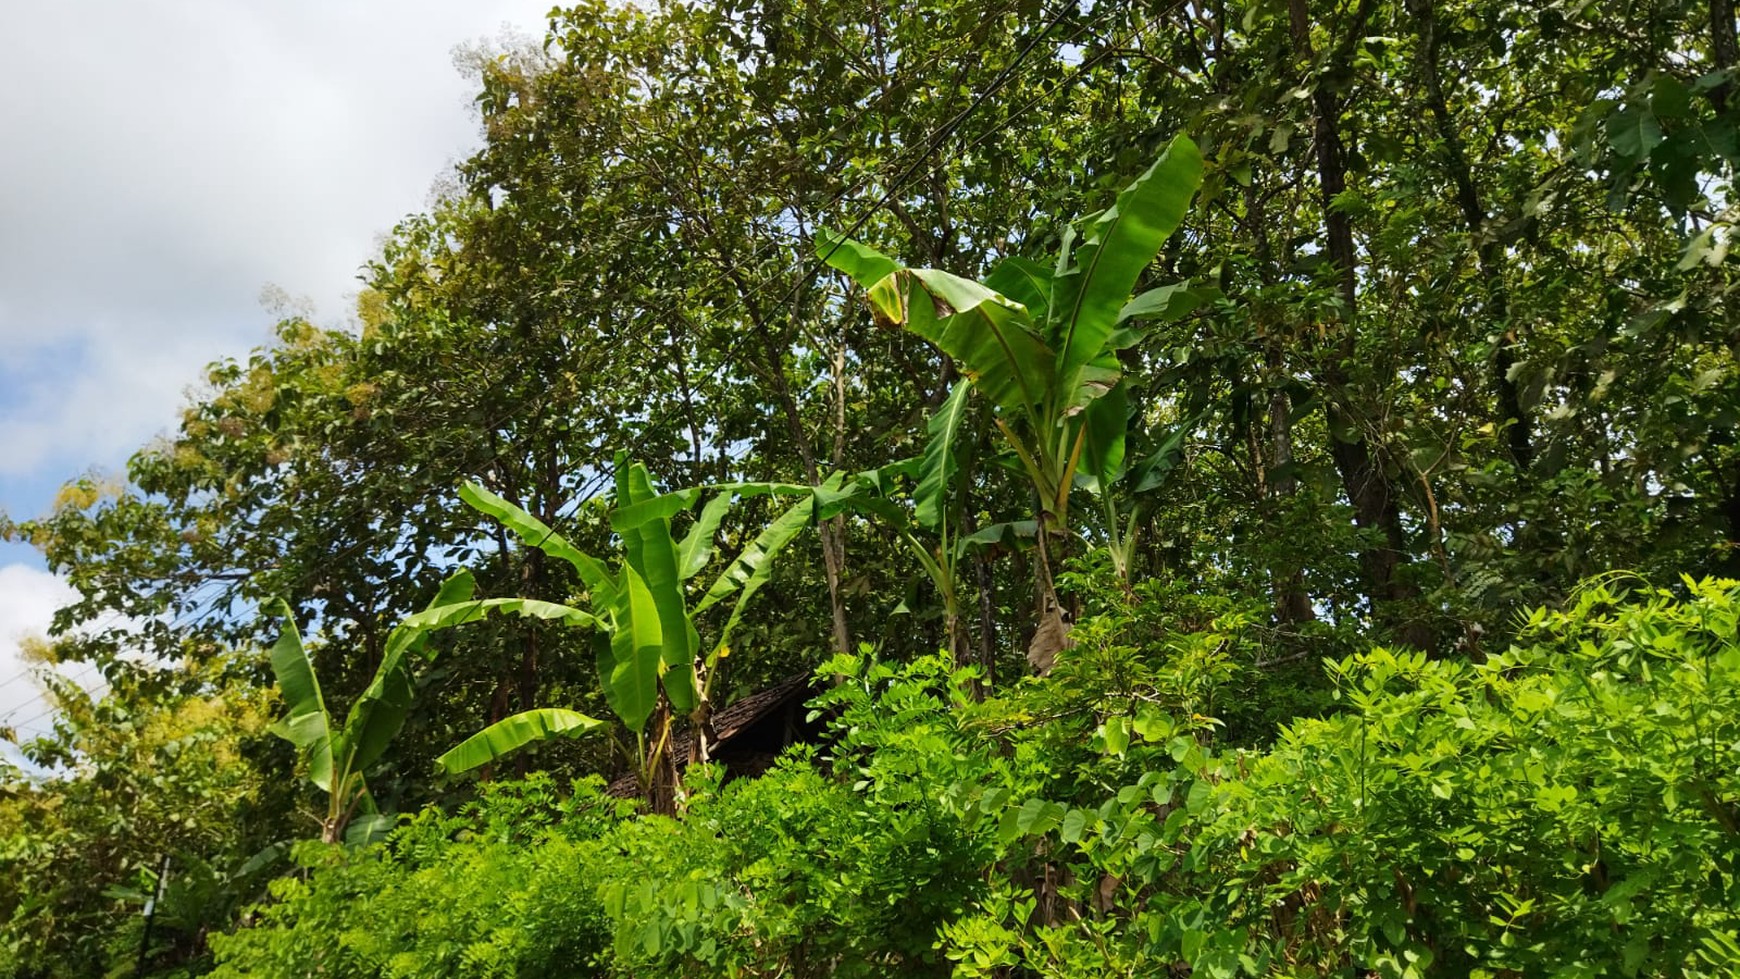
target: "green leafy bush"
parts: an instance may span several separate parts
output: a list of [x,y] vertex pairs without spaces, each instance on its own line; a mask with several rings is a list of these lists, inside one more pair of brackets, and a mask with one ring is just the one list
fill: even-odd
[[691,773],[686,810],[675,817],[635,815],[586,784],[562,795],[547,778],[497,785],[457,817],[425,811],[372,851],[305,846],[306,878],[280,881],[256,924],[216,943],[225,975],[419,976],[613,976],[1232,975],[1729,975],[1740,962],[1735,882],[1740,750],[1740,584],[1688,582],[1677,592],[1588,585],[1567,609],[1532,613],[1513,648],[1476,665],[1378,649],[1327,663],[1337,709],[1287,725],[1267,747],[1228,747],[1206,708],[1241,690],[1243,613],[1152,591],[1085,620],[1055,672],[974,704],[970,673],[937,655],[902,665],[838,656],[820,671],[837,681],[814,704],[832,718],[828,745],[793,749],[764,777],[722,784],[716,769]]
[[357,849],[308,841],[297,845],[293,858],[305,873],[273,882],[272,898],[249,926],[212,940],[220,963],[216,976],[568,976],[576,967],[600,961],[609,940],[609,927],[593,891],[574,882],[586,880],[599,853],[597,839],[632,807],[602,795],[596,780],[577,783],[569,794],[558,793],[551,778],[539,775],[520,782],[492,783],[481,799],[450,818],[434,808],[423,811],[392,832],[384,845]]
[[[291,801],[266,776],[276,746],[266,732],[270,705],[263,690],[237,682],[229,661],[217,660],[200,669],[156,673],[119,668],[111,673],[111,689],[94,699],[48,670],[42,674],[60,711],[51,732],[20,746],[39,771],[32,775],[0,766],[0,979],[78,979],[132,971],[141,958],[150,969],[197,969],[208,964],[204,936],[233,922],[236,912],[259,893],[263,872],[253,856],[285,832]],[[170,869],[147,945],[142,913],[166,858]]]
[[991,840],[971,837],[933,788],[948,782],[955,704],[930,681],[945,674],[939,660],[927,660],[907,683],[883,666],[824,698],[839,714],[842,745],[831,767],[799,749],[761,778],[721,785],[717,771],[701,767],[689,778],[687,810],[679,817],[624,817],[633,804],[607,799],[586,783],[559,799],[547,777],[490,786],[484,798],[453,818],[428,810],[395,831],[385,846],[353,851],[309,842],[296,852],[306,876],[278,881],[254,925],[215,941],[224,976],[522,976],[570,975],[587,968],[614,975],[858,975],[947,973],[935,943],[936,922],[960,915],[983,889],[983,870],[996,860]]
[[1350,968],[1380,975],[1730,975],[1740,961],[1736,884],[1739,801],[1740,586],[1732,582],[1685,583],[1683,594],[1652,590],[1631,596],[1599,583],[1585,588],[1565,611],[1534,611],[1513,648],[1477,666],[1379,650],[1329,664],[1345,712],[1289,725],[1271,751],[1214,754],[1169,731],[1137,729],[1129,754],[1147,759],[1148,772],[1098,808],[1061,808],[1051,838],[1067,879],[1066,914],[1035,915],[1032,892],[1004,885],[976,917],[944,926],[952,957],[971,975],[1018,963],[1042,975],[1139,974],[1182,968],[1207,976],[1344,974]]

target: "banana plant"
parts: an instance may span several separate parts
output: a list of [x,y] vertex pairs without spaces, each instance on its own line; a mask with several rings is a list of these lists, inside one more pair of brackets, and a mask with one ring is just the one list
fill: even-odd
[[310,781],[327,795],[327,811],[321,822],[321,839],[326,842],[367,840],[388,821],[378,813],[364,774],[380,758],[403,725],[413,698],[412,656],[428,661],[435,655],[427,640],[431,633],[503,612],[579,625],[591,620],[584,612],[554,603],[520,599],[471,600],[476,586],[471,572],[461,571],[446,580],[428,608],[405,618],[389,634],[382,659],[368,687],[356,700],[341,725],[329,713],[315,671],[288,604],[278,599],[267,606],[283,618],[283,629],[270,654],[270,663],[289,712],[271,730],[296,746]]
[[[970,412],[971,383],[965,380],[958,382],[927,424],[927,441],[922,455],[859,474],[849,484],[842,498],[847,508],[876,518],[904,544],[930,580],[942,601],[946,644],[958,663],[968,663],[970,640],[964,617],[960,565],[973,548],[1003,543],[1012,538],[1033,537],[1035,524],[1030,520],[993,524],[968,533],[964,518],[962,483],[969,477],[971,463],[957,437]],[[903,477],[911,482],[911,510],[896,503],[896,490]]]
[[[1116,573],[1128,588],[1136,555],[1138,531],[1158,495],[1181,460],[1185,438],[1200,418],[1200,414],[1185,419],[1165,430],[1149,433],[1150,445],[1148,453],[1114,474],[1109,485],[1097,477],[1082,480],[1101,503],[1105,520],[1107,549]],[[1124,498],[1127,509],[1121,519],[1118,504],[1119,497]]]
[[1038,495],[1037,568],[1042,620],[1027,654],[1036,671],[1047,671],[1067,636],[1055,590],[1051,541],[1069,533],[1070,496],[1080,474],[1093,485],[1109,487],[1123,469],[1129,404],[1117,354],[1143,337],[1142,320],[1181,315],[1200,299],[1188,286],[1170,285],[1130,298],[1138,279],[1185,216],[1202,178],[1202,158],[1193,141],[1179,135],[1155,163],[1121,191],[1111,207],[1085,219],[1078,239],[1074,226],[1066,230],[1060,252],[1051,267],[1020,257],[1008,257],[981,283],[937,269],[909,268],[859,243],[824,233],[816,245],[822,258],[866,289],[873,316],[879,323],[907,328],[949,356],[992,408],[995,424]]
[[[461,488],[461,497],[476,510],[500,521],[522,540],[577,569],[591,612],[584,625],[592,627],[602,689],[609,707],[636,738],[638,780],[656,806],[669,803],[660,795],[673,789],[674,771],[668,752],[673,712],[688,715],[696,735],[693,743],[704,761],[709,750],[712,681],[719,661],[730,654],[729,640],[749,600],[770,578],[773,558],[816,518],[816,497],[812,487],[773,483],[740,483],[659,493],[644,466],[618,459],[616,492],[609,518],[622,547],[613,567],[583,552],[536,517],[476,483]],[[528,744],[569,730],[576,717],[558,718],[543,710],[511,716],[474,736],[437,759],[448,773],[468,771]],[[690,584],[711,562],[717,533],[735,498],[768,494],[804,496],[770,522],[704,590],[693,595]],[[720,628],[703,644],[699,624],[704,613],[733,596],[734,603]],[[680,541],[672,534],[672,518],[695,507],[708,490],[714,491]],[[837,479],[821,489],[837,492]]]

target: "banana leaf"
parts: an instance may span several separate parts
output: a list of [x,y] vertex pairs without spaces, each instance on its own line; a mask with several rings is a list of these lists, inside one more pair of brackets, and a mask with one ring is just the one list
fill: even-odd
[[542,708],[515,714],[489,726],[438,757],[435,764],[449,774],[459,774],[499,760],[509,753],[527,745],[557,737],[572,737],[582,735],[602,726],[605,722],[574,711],[556,708]]

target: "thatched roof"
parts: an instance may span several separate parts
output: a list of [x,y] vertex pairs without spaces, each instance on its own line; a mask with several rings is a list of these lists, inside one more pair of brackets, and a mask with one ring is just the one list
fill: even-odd
[[[816,693],[808,674],[798,674],[776,685],[742,698],[711,714],[715,737],[709,751],[713,759],[724,762],[734,774],[756,774],[765,769],[777,752],[767,752],[765,744],[755,746],[762,750],[746,751],[746,746],[739,744],[758,728],[802,708],[803,702]],[[673,737],[669,750],[679,772],[687,766],[693,749],[693,732],[685,731]],[[639,793],[634,774],[630,773],[613,780],[606,789],[610,795],[623,798],[635,797]],[[780,749],[794,739],[781,739]]]

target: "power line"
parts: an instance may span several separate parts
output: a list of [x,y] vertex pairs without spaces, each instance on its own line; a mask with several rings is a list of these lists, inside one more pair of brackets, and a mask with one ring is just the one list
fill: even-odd
[[925,151],[913,159],[876,203],[840,236],[824,255],[818,257],[794,291],[794,296],[825,264],[844,242],[857,234],[880,209],[892,201],[894,197],[916,173],[918,169],[941,145],[951,134],[1008,82],[1044,36],[1049,33],[1071,9],[1071,4],[1063,2],[1045,26],[1035,33],[1017,55],[970,104],[938,128]]
[[0,685],[9,685],[19,680],[30,679],[36,676],[38,669],[53,673],[64,679],[77,679],[64,673],[60,673],[57,667],[66,666],[75,666],[86,667],[96,670],[100,675],[100,667],[93,662],[85,661],[79,661],[72,663],[45,663],[26,667],[0,683]]
[[[1017,54],[970,103],[931,132],[911,159],[894,175],[887,190],[850,225],[845,237],[857,234],[911,182],[925,162],[935,156],[945,142],[1007,84],[1041,42],[1074,7],[1066,1],[1059,6],[1043,26],[1032,35]],[[794,297],[810,283],[826,262],[828,254],[808,262],[800,256],[798,261],[778,270],[753,289],[737,291],[718,312],[741,308],[779,283],[779,278],[791,272],[803,272],[790,291]],[[220,596],[202,609],[196,605],[167,624],[171,630],[183,628],[210,613],[213,608],[231,603],[246,579],[233,579]],[[770,239],[752,250],[747,258],[730,264],[716,281],[735,280],[742,266],[759,261],[768,250],[781,247],[778,241]],[[822,210],[829,210],[868,185],[877,175],[870,172],[838,192]],[[327,563],[340,561],[372,542],[361,538],[328,557]],[[567,519],[565,503],[553,516],[541,547]],[[486,470],[507,455],[505,447],[484,460],[477,470]],[[486,427],[491,431],[512,420],[515,414],[510,412]],[[317,571],[305,571],[292,591],[300,589]],[[847,120],[829,132],[831,136],[858,122],[856,118]],[[1086,30],[1086,21],[1066,43],[1071,43]],[[357,506],[349,516],[354,517],[368,509],[366,504]],[[582,504],[588,497],[578,496],[569,503]],[[1012,4],[996,16],[1003,16],[1015,9]],[[892,85],[883,89],[884,98],[893,89]],[[989,132],[968,147],[978,146]],[[674,405],[659,420],[668,419]]]
[[[26,727],[48,718],[60,712],[61,708],[48,698],[42,698],[45,708],[22,720],[16,719],[16,714],[30,705],[21,705],[4,718],[0,718],[0,724],[16,728]],[[86,683],[99,679],[106,686],[108,681],[101,674],[100,669],[91,664],[89,672],[82,676],[63,676],[62,678],[78,686],[83,689]]]
[[[808,285],[844,240],[856,235],[914,179],[922,165],[939,151],[943,143],[1007,84],[1041,41],[1072,8],[1064,2],[1018,53],[968,105],[935,129],[904,168],[892,180],[887,190],[849,226],[827,253],[808,263],[802,259],[775,272],[753,290],[738,290],[725,308],[743,307],[777,284],[778,277],[793,271],[803,271],[790,292],[794,298]],[[1131,31],[1100,55],[1076,65],[1072,72],[1049,91],[1041,93],[1005,117],[1006,123],[1045,99],[1057,94],[1110,54],[1111,49],[1125,43],[1159,20],[1158,16]],[[185,627],[220,604],[230,604],[246,578],[232,579],[219,598],[201,609],[196,605],[166,625],[172,631]],[[582,492],[556,510],[535,550],[547,543],[571,515],[562,511],[584,504],[591,497]],[[766,251],[780,246],[770,235],[764,245],[754,248],[747,259],[730,265],[721,280],[734,277],[741,266],[760,260]],[[825,212],[865,187],[875,174],[868,174],[839,191],[818,213]],[[22,721],[6,721],[14,727],[26,727],[58,713],[58,707],[52,706]],[[961,150],[962,154],[972,151],[1003,128],[997,127],[987,130]],[[335,554],[330,560],[341,560],[369,542],[360,539]],[[484,471],[505,457],[506,447],[492,454],[478,469]],[[460,624],[466,624],[483,606],[484,599],[477,599]],[[486,428],[493,430],[513,419],[511,413],[497,419]],[[1074,43],[1088,27],[1085,21],[1064,44]],[[208,579],[194,590],[190,598],[219,580]],[[831,130],[832,137],[857,120],[850,120]],[[100,629],[113,624],[121,615],[117,611]],[[306,584],[313,572],[305,572],[300,583]],[[361,513],[367,505],[359,505],[351,516]],[[12,678],[19,679],[29,675],[28,669]],[[87,679],[101,674],[95,667]],[[77,677],[68,677],[73,682],[82,684]]]

